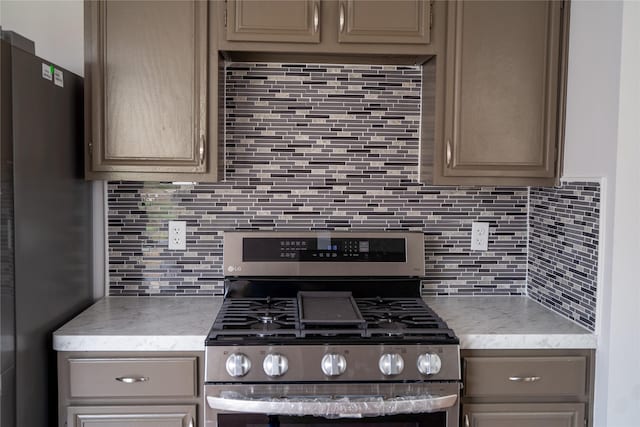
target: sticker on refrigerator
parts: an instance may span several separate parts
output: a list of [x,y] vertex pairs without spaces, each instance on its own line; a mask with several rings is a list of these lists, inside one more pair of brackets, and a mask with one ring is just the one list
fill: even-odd
[[64,87],[63,74],[63,73],[61,70],[55,69],[54,74],[54,83],[55,85],[60,87]]
[[54,67],[50,65],[43,63],[42,64],[42,78],[51,81],[53,77],[53,73]]

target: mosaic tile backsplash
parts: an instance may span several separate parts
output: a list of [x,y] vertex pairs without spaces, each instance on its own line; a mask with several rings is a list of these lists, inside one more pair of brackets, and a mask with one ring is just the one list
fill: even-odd
[[529,241],[528,282],[528,295],[548,307],[572,319],[591,330],[595,331],[595,325],[600,205],[600,184],[591,182],[569,182],[557,188],[531,188],[529,216],[530,230]]
[[[470,295],[481,294],[522,295],[526,292],[528,188],[435,187],[418,184],[421,75],[420,67],[274,64],[230,64],[226,71],[226,180],[220,183],[179,186],[163,183],[110,182],[108,187],[109,257],[110,295],[185,295],[222,293],[222,233],[226,230],[246,229],[273,230],[408,230],[424,232],[426,265],[422,288],[425,295]],[[169,219],[187,220],[187,251],[167,250],[167,224]],[[470,252],[469,243],[472,220],[490,222],[489,252]]]

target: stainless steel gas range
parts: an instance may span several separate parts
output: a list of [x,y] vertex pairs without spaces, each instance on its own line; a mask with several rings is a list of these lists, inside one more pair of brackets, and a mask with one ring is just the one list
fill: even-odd
[[206,427],[215,427],[360,426],[375,425],[391,427],[453,427],[459,424],[460,362],[458,340],[454,333],[420,298],[420,277],[424,271],[424,246],[422,233],[357,233],[322,232],[228,232],[224,238],[225,300],[206,341],[205,384]]

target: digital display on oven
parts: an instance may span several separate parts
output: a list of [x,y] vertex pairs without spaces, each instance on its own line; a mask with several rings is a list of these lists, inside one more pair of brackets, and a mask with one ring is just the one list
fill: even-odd
[[243,262],[250,262],[399,262],[406,262],[407,258],[405,238],[346,238],[326,237],[308,238],[282,237],[278,238],[248,237],[243,239]]

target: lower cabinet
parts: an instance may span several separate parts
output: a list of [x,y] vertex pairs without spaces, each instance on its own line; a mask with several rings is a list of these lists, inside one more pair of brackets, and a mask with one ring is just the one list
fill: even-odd
[[67,427],[150,427],[195,427],[196,411],[196,405],[188,406],[95,406],[69,407],[67,413]]
[[547,350],[465,350],[461,351],[463,371],[463,393],[461,401],[462,427],[592,427],[594,360],[594,350],[567,349]]
[[535,403],[531,404],[464,404],[462,410],[464,427],[583,427],[585,418],[585,404],[542,404]]
[[204,354],[199,352],[58,352],[58,373],[59,427],[197,427],[203,425],[204,410],[202,402],[203,388]]

